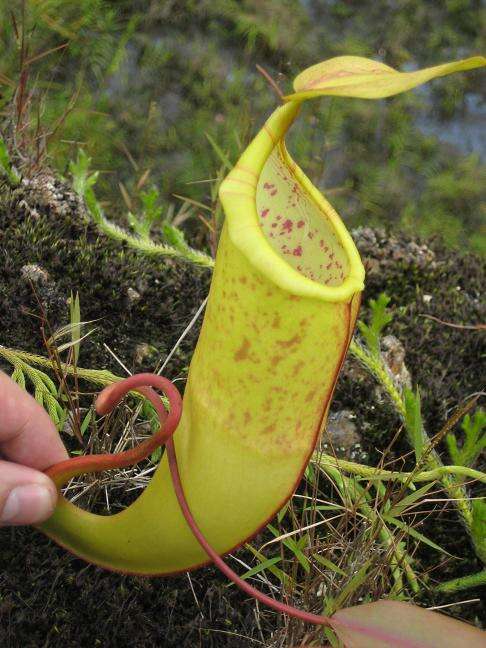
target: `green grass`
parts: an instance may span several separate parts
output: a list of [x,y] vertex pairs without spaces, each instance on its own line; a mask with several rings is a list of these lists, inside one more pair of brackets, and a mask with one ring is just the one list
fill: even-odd
[[[11,3],[0,0],[0,13],[5,17],[0,49],[5,90],[2,97],[3,113],[12,114],[10,101],[19,81],[19,57],[28,76],[29,109],[20,118],[27,131],[16,141],[21,146],[28,130],[38,146],[45,144],[48,161],[64,174],[81,145],[100,172],[98,183],[99,199],[117,215],[123,206],[120,181],[131,196],[141,176],[148,172],[149,184],[157,187],[166,210],[178,193],[206,204],[210,193],[208,185],[186,183],[212,178],[220,164],[219,149],[232,161],[276,102],[273,92],[254,67],[261,63],[285,89],[298,71],[322,59],[346,53],[382,58],[397,68],[407,64],[425,65],[480,52],[479,2],[424,3],[418,0],[407,0],[396,7],[386,3],[272,1],[264,3],[229,0],[149,4],[129,1],[87,0],[74,4],[55,0],[26,1],[23,17],[21,8],[14,8],[15,26],[9,18]],[[357,100],[321,100],[310,106],[292,141],[295,157],[322,189],[331,189],[330,197],[349,224],[381,224],[404,228],[424,235],[439,234],[449,245],[485,251],[484,215],[481,211],[481,190],[484,168],[476,156],[449,150],[432,137],[422,134],[415,125],[416,114],[433,106],[437,119],[460,116],[467,94],[478,89],[479,72],[435,81],[427,100],[419,93],[393,99],[383,105]],[[37,57],[66,43],[68,47]],[[26,31],[22,41],[22,16]]]

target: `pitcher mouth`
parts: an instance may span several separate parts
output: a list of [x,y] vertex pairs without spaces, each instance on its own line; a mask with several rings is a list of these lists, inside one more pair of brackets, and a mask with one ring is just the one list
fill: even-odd
[[232,242],[259,271],[284,290],[298,296],[313,297],[328,302],[348,302],[354,294],[364,289],[364,268],[353,241],[337,213],[291,158],[285,147],[284,137],[298,114],[300,102],[288,102],[274,112],[221,185],[220,196],[226,215],[229,236]]

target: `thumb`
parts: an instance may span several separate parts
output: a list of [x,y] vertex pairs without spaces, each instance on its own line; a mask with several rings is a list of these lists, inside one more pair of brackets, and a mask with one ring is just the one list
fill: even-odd
[[37,524],[45,520],[53,513],[57,498],[57,491],[53,482],[45,474],[25,466],[4,461],[0,461],[0,526],[11,525]]

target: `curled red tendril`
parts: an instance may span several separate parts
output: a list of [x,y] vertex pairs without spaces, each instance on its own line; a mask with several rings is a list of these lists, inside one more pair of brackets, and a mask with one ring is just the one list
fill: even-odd
[[[99,395],[96,402],[96,409],[99,414],[108,414],[123,398],[130,390],[135,390],[143,394],[154,406],[160,421],[160,427],[156,434],[133,449],[116,454],[110,454],[76,457],[52,466],[47,472],[58,484],[65,482],[66,478],[88,472],[97,472],[108,469],[126,467],[139,462],[161,445],[165,445],[174,490],[182,513],[195,538],[220,571],[244,592],[270,608],[309,623],[325,626],[331,626],[331,618],[306,612],[276,600],[262,593],[237,575],[211,546],[201,531],[192,514],[185,496],[179,472],[176,454],[172,436],[177,428],[182,412],[182,399],[179,392],[172,382],[161,376],[146,373],[135,375],[107,387]],[[169,403],[169,412],[165,408],[154,388],[161,390],[167,396]]]

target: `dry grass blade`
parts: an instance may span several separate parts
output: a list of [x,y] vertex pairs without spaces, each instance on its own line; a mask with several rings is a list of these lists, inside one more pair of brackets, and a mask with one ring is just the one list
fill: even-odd
[[449,327],[462,330],[486,330],[486,324],[468,325],[459,324],[442,320],[434,316],[427,314],[420,314],[419,316],[436,322]]
[[16,83],[14,81],[4,74],[0,72],[0,84],[6,85],[10,87],[10,88],[14,88],[16,87]]
[[258,64],[256,64],[256,68],[259,73],[263,76],[275,93],[279,99],[279,100],[283,101],[284,95],[280,88],[276,82],[264,68]]
[[172,194],[172,195],[185,203],[188,203],[194,206],[198,207],[207,211],[212,212],[212,208],[199,201],[177,194]]
[[28,66],[37,61],[57,51],[62,50],[68,47],[69,43],[67,42],[52,48],[46,51],[40,53],[29,58],[24,61],[24,66]]

